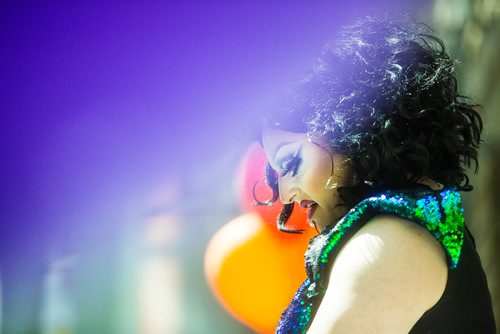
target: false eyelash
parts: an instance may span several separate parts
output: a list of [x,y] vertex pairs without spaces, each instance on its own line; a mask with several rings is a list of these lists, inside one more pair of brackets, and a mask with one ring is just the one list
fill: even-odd
[[292,157],[284,162],[284,167],[282,168],[281,177],[282,177],[292,172],[292,176],[295,176],[302,161],[302,158],[300,157],[301,153],[301,149],[299,149]]

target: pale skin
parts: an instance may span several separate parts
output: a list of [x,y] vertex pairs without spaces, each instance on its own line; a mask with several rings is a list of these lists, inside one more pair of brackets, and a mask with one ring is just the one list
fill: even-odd
[[[362,333],[408,333],[423,314],[440,300],[446,286],[448,269],[443,248],[425,229],[412,222],[395,216],[379,215],[372,219],[353,236],[341,250],[333,264],[327,290],[316,315],[309,329],[308,334],[331,333],[341,334]],[[278,181],[281,200],[285,203],[316,203],[310,222],[321,230],[344,214],[348,208],[336,206],[339,200],[336,188],[324,188],[331,174],[333,159],[334,183],[339,186],[352,184],[353,179],[347,158],[330,151],[325,143],[318,139],[312,139],[303,133],[294,133],[269,129],[264,131],[263,138],[264,149],[269,162],[279,175]],[[300,153],[300,166],[283,176],[283,167],[289,167],[285,160],[298,155]],[[421,182],[437,189],[441,186],[428,178]]]

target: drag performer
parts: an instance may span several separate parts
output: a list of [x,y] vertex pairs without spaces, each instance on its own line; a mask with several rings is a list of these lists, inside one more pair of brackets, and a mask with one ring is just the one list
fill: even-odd
[[297,291],[277,326],[278,333],[495,333],[490,293],[473,238],[465,224],[460,192],[473,190],[464,168],[478,166],[477,151],[481,138],[482,122],[476,106],[458,92],[454,73],[455,63],[448,54],[442,41],[426,26],[407,20],[403,23],[374,17],[361,20],[343,29],[324,49],[316,65],[306,79],[295,85],[285,99],[266,114],[261,133],[261,141],[267,156],[266,181],[275,194],[271,200],[256,199],[263,205],[271,205],[279,197],[285,206],[278,219],[278,227],[285,232],[299,233],[286,223],[294,207],[307,208],[309,224],[320,233],[311,240],[305,256],[307,278]]

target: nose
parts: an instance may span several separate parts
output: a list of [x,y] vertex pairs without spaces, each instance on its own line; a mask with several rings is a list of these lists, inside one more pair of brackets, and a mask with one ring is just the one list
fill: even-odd
[[293,202],[296,198],[299,192],[299,189],[288,181],[287,181],[282,178],[281,177],[278,181],[278,187],[279,191],[280,199],[283,204],[288,204],[293,203]]

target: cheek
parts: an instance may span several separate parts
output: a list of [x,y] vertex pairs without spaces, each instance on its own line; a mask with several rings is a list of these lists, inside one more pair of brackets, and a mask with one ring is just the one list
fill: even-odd
[[303,178],[304,188],[307,188],[307,192],[312,196],[317,196],[322,194],[325,190],[325,186],[327,181],[331,174],[332,168],[331,164],[331,160],[327,157],[326,158],[322,155],[317,155],[312,157],[312,162],[309,166],[306,173]]

